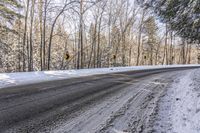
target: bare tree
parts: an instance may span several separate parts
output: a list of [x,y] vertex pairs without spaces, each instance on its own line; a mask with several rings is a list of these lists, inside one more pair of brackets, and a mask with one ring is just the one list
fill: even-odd
[[27,33],[27,26],[28,18],[29,8],[30,0],[27,0],[26,7],[25,16],[25,20],[24,18],[25,22],[24,21],[25,25],[24,28],[23,43],[23,52],[22,50],[23,54],[23,71],[27,70],[26,69],[26,53],[25,49],[26,45]]
[[30,37],[29,42],[30,40],[29,45],[28,53],[29,57],[28,66],[28,71],[32,71],[33,69],[33,43],[32,45],[33,41],[32,37],[33,31],[33,26],[34,14],[35,4],[35,0],[32,0],[32,4],[30,18],[31,18],[30,21],[30,36],[29,34]]

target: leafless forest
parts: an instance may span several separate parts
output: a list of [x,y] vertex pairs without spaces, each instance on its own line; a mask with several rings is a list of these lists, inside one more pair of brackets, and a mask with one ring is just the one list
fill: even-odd
[[20,1],[14,0],[13,4],[8,2],[11,0],[6,0],[0,3],[0,12],[10,12],[8,15],[0,14],[0,72],[16,72],[27,71],[50,70],[78,69],[87,68],[93,68],[125,66],[142,65],[152,65],[189,64],[198,62],[198,45],[181,38],[174,32],[169,29],[169,25],[165,23],[160,23],[151,10],[141,6],[134,0],[22,0]]

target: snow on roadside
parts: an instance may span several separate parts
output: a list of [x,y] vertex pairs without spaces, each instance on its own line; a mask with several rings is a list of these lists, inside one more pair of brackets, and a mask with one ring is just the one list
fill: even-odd
[[169,133],[173,132],[178,133],[200,133],[200,69],[196,69],[189,72],[184,75],[175,81],[166,93],[166,95],[160,100],[159,107],[158,115],[156,119],[154,128],[155,132],[164,132]]
[[0,76],[0,88],[3,88],[18,85],[23,85],[27,84],[36,83],[47,81],[72,78],[84,76],[88,76],[100,74],[112,73],[117,72],[121,72],[135,70],[143,70],[161,68],[182,67],[198,66],[200,65],[172,65],[170,66],[142,66],[124,67],[118,67],[108,68],[90,69],[74,70],[56,71],[47,71],[27,72],[9,73],[1,73]]

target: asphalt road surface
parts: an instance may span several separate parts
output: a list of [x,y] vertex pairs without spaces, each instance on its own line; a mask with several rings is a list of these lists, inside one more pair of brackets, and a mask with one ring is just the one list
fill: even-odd
[[12,87],[0,89],[0,132],[6,132],[10,133],[15,132],[25,133],[30,132],[51,132],[82,133],[107,132],[111,133],[124,132],[144,132],[148,131],[151,132],[151,117],[153,112],[156,108],[156,103],[163,92],[173,81],[174,78],[190,70],[192,68],[170,68],[166,69],[161,69],[137,71],[132,71],[120,73],[97,75],[85,77],[54,81],[35,84]]

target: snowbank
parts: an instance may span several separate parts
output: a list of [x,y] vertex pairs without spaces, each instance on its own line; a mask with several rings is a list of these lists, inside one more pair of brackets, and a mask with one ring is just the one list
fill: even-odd
[[170,66],[164,65],[166,66],[142,66],[124,67],[117,67],[107,68],[89,69],[74,70],[56,71],[46,71],[28,72],[9,73],[1,73],[0,76],[0,88],[3,88],[18,85],[23,85],[27,84],[36,83],[47,81],[51,81],[55,80],[72,78],[85,76],[89,76],[94,75],[111,73],[120,72],[142,70],[154,69],[161,68],[166,68],[185,67],[189,67],[200,66],[198,65],[168,65]]
[[200,82],[200,78],[199,74],[200,74],[199,68],[198,70],[194,70],[184,74],[178,79],[174,81],[174,83],[168,90],[166,94],[161,100],[161,101],[158,114],[157,123],[154,127],[156,131],[161,132],[172,133],[200,133]]

